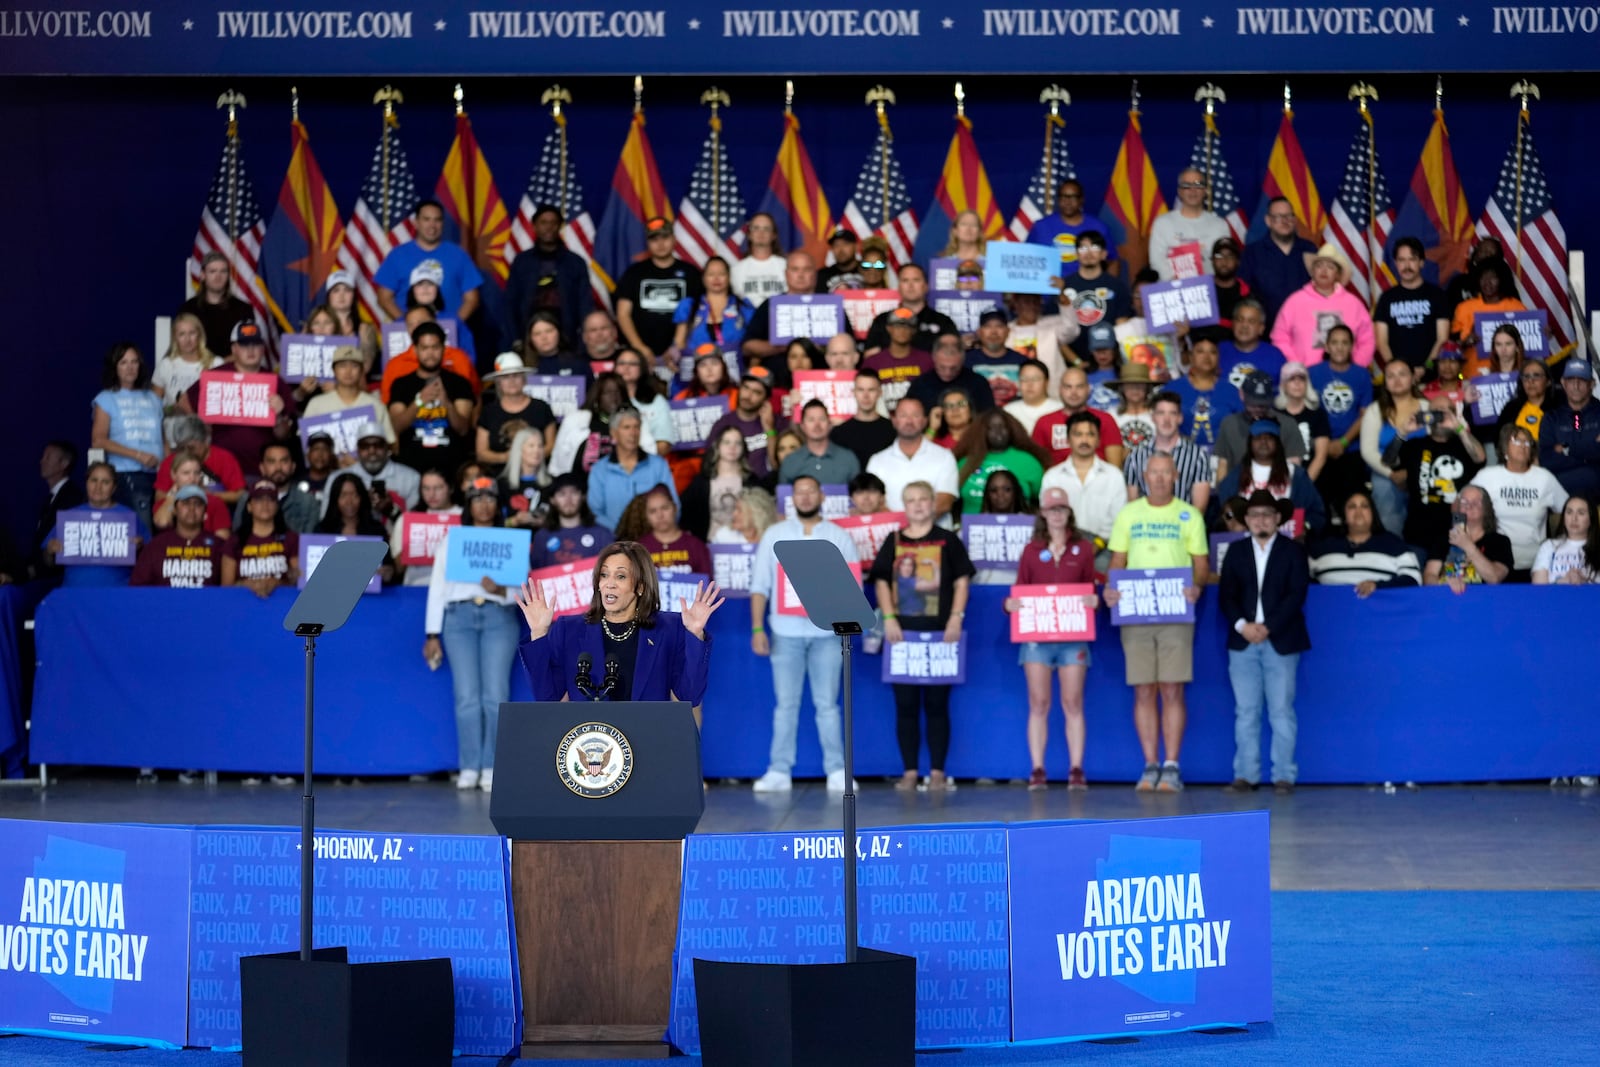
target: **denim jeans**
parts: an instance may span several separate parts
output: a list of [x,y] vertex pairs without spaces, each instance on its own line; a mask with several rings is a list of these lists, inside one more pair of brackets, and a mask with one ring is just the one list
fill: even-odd
[[155,473],[142,472],[119,472],[116,477],[117,487],[115,495],[116,501],[133,510],[143,522],[147,530],[152,528],[152,516],[155,491]]
[[1262,707],[1265,702],[1272,735],[1270,750],[1273,782],[1295,782],[1297,774],[1294,758],[1297,728],[1294,701],[1299,654],[1282,655],[1276,652],[1268,640],[1248,646],[1245,650],[1229,650],[1229,674],[1236,702],[1234,778],[1258,784],[1261,776],[1260,744]]
[[1379,520],[1386,531],[1397,536],[1403,536],[1408,507],[1407,489],[1395,484],[1391,478],[1372,470],[1371,477],[1373,503]]
[[458,738],[458,761],[460,770],[488,770],[494,767],[496,737],[500,704],[508,699],[510,675],[519,637],[515,607],[487,601],[481,605],[468,601],[457,601],[446,605],[441,640],[452,677]]
[[795,760],[798,717],[804,686],[809,677],[816,724],[825,772],[843,769],[843,753],[840,700],[842,663],[838,638],[832,636],[788,637],[772,634],[770,641],[770,657],[776,703],[773,719],[773,736],[769,759],[769,771],[787,775],[791,773]]

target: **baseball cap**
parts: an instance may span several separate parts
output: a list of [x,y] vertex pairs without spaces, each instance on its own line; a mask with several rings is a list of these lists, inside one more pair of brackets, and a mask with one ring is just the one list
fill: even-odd
[[1291,360],[1286,362],[1280,372],[1279,380],[1280,386],[1291,378],[1298,377],[1309,380],[1309,371],[1305,365]]
[[829,238],[829,243],[839,240],[847,240],[851,242],[857,242],[858,238],[854,230],[846,226],[838,226],[832,232]]
[[230,341],[237,344],[254,345],[265,345],[265,338],[263,332],[258,324],[252,320],[245,320],[235,324],[230,336]]
[[205,489],[198,485],[187,485],[177,490],[173,497],[174,503],[181,502],[185,500],[194,499],[204,502],[208,500],[208,495]]
[[1008,320],[1004,312],[997,309],[992,309],[981,314],[978,322],[980,327],[987,324],[992,321],[997,321],[1003,324],[1007,324]]
[[1587,361],[1580,357],[1574,357],[1569,359],[1564,363],[1561,376],[1562,380],[1571,379],[1593,379],[1593,372]]
[[1439,350],[1435,357],[1435,362],[1448,359],[1460,362],[1463,358],[1460,345],[1453,341],[1447,341],[1440,345]]
[[335,444],[332,434],[326,431],[319,430],[311,433],[307,436],[306,442],[307,448],[320,440],[325,442],[331,446]]
[[581,492],[585,490],[584,480],[576,474],[569,472],[557,476],[553,479],[546,491],[548,495],[552,497],[560,490],[566,488],[574,488]]
[[886,326],[905,326],[914,328],[918,325],[916,313],[906,307],[896,307],[889,314],[886,320]]
[[1070,507],[1070,499],[1065,490],[1057,486],[1053,486],[1043,490],[1039,499],[1039,507],[1040,511],[1056,507]]
[[479,477],[465,487],[464,497],[469,500],[477,496],[488,496],[498,498],[498,489],[494,480],[486,477]]
[[1281,438],[1281,428],[1276,419],[1264,418],[1253,421],[1250,428],[1250,436],[1263,435],[1268,435]]
[[277,487],[269,480],[263,478],[252,486],[248,494],[248,499],[277,499]]
[[1091,351],[1101,349],[1116,347],[1115,331],[1110,324],[1101,323],[1090,326],[1088,343]]
[[363,358],[358,348],[352,345],[340,345],[334,349],[331,358],[331,364],[337,364],[343,362],[352,362],[363,363]]
[[663,217],[657,216],[648,220],[645,225],[645,234],[647,239],[662,233],[672,235],[672,224]]
[[1231,237],[1223,237],[1216,240],[1211,248],[1213,254],[1223,250],[1227,250],[1231,251],[1237,255],[1242,251],[1238,241]]
[[694,359],[697,360],[714,357],[720,358],[722,352],[714,342],[704,342],[695,348],[693,354]]
[[1269,403],[1274,399],[1275,389],[1270,375],[1260,370],[1250,371],[1239,389],[1244,402]]
[[442,266],[437,260],[423,260],[412,271],[409,277],[408,285],[413,287],[422,282],[431,282],[437,286],[443,284],[444,274]]
[[335,288],[341,285],[347,286],[353,289],[357,287],[353,273],[347,270],[340,269],[330,272],[326,280],[326,291],[330,292]]
[[983,266],[976,260],[969,259],[960,261],[957,266],[957,278],[981,278],[983,273]]
[[752,367],[744,372],[740,380],[741,384],[748,383],[757,383],[766,391],[770,393],[772,385],[764,370]]
[[379,426],[373,421],[369,419],[359,424],[356,429],[355,438],[358,444],[372,438],[378,438],[387,442],[387,437]]

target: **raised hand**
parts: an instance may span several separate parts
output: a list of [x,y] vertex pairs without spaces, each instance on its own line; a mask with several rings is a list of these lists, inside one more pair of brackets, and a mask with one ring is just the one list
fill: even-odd
[[514,592],[514,599],[521,610],[530,632],[530,639],[537,640],[547,634],[553,622],[554,615],[553,610],[547,602],[539,582],[530,577],[526,580],[525,584]]
[[693,601],[679,597],[680,611],[685,628],[697,638],[703,639],[705,626],[712,614],[725,602],[715,581],[708,583],[698,583]]

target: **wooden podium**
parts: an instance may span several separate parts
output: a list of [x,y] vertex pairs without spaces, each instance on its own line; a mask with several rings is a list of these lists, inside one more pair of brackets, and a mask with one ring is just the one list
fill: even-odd
[[694,829],[704,809],[699,739],[689,704],[666,702],[554,702],[503,704],[497,740],[496,787],[491,800],[491,818],[498,832],[513,840],[512,896],[523,1001],[523,1058],[665,1058],[671,1051],[663,1039],[671,1011],[672,964],[680,897],[683,838]]

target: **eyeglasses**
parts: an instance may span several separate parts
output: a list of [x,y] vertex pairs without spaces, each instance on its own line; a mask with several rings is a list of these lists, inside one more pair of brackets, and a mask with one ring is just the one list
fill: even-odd
[[951,400],[940,403],[942,408],[953,409],[966,408],[970,407],[969,401],[961,400]]
[[1541,372],[1535,371],[1533,372],[1525,372],[1521,374],[1521,380],[1525,381],[1538,380],[1545,380],[1547,376]]
[[1291,211],[1290,213],[1267,213],[1266,218],[1273,221],[1287,221],[1296,218]]
[[887,263],[880,259],[879,260],[863,261],[859,265],[864,269],[876,269],[881,270],[886,269]]
[[1181,190],[1202,190],[1207,187],[1205,183],[1201,182],[1179,182],[1177,187]]

